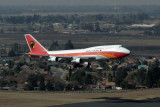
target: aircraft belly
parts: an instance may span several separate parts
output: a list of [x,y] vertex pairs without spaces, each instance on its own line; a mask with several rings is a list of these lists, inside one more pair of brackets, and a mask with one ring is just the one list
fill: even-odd
[[77,56],[72,58],[74,59],[78,58],[85,59],[94,59],[98,60],[103,59],[108,59],[108,58],[101,55],[87,55],[83,56]]

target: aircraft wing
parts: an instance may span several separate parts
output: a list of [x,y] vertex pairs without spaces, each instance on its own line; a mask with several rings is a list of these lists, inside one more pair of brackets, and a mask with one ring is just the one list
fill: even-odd
[[37,54],[25,53],[20,53],[24,55],[25,55],[38,56],[50,56],[48,55]]

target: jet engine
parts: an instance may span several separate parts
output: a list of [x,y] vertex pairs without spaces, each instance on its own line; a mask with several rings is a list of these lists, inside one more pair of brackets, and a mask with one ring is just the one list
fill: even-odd
[[48,60],[49,61],[57,62],[58,60],[58,58],[54,56],[50,56]]
[[72,62],[79,63],[81,63],[81,59],[79,58],[75,58],[77,59],[72,60]]
[[32,55],[31,54],[33,53],[29,52],[28,55],[29,57],[34,58],[42,58],[42,56]]

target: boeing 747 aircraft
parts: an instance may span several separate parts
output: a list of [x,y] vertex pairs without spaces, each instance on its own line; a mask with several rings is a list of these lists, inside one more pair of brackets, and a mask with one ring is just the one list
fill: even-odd
[[29,47],[30,51],[27,55],[30,57],[36,58],[40,58],[44,56],[48,56],[50,58],[47,60],[52,61],[58,61],[62,59],[71,59],[71,62],[77,63],[78,64],[82,62],[82,60],[87,60],[92,59],[97,60],[106,59],[119,59],[129,55],[130,53],[130,51],[121,45],[109,45],[99,46],[91,47],[83,49],[64,50],[54,51],[48,51],[33,37],[29,34],[25,34],[25,37]]

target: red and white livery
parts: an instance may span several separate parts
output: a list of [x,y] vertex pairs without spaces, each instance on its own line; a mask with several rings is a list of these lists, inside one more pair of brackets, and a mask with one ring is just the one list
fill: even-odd
[[41,58],[43,56],[49,56],[49,59],[47,60],[54,61],[58,61],[59,59],[70,58],[72,59],[72,62],[80,63],[82,59],[83,60],[92,59],[98,60],[105,59],[119,59],[129,55],[130,53],[130,51],[122,46],[123,45],[110,45],[98,46],[82,49],[65,50],[53,51],[48,51],[33,37],[29,34],[25,34],[25,37],[29,47],[30,51],[28,54],[31,57],[37,58]]

